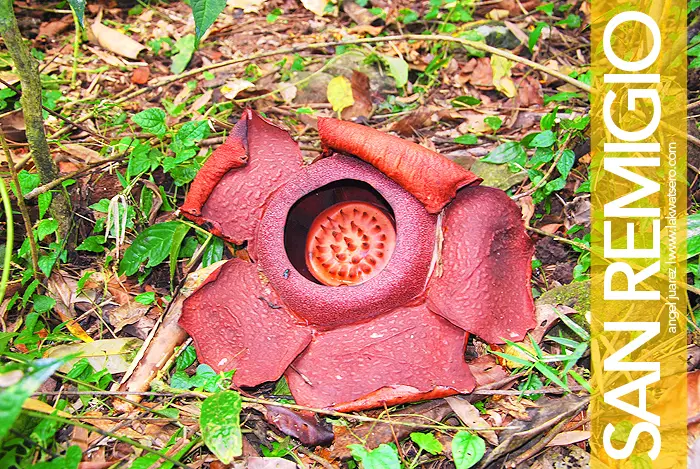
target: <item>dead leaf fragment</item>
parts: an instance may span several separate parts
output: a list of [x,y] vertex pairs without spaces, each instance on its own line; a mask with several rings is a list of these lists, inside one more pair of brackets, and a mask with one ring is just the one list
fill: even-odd
[[517,98],[516,105],[519,107],[529,107],[534,105],[543,106],[543,96],[541,84],[533,75],[528,75],[515,80],[515,86],[517,90]]
[[564,446],[576,443],[590,439],[591,433],[590,431],[567,431],[559,434],[554,437],[547,445],[548,447],[557,446]]
[[[480,415],[480,411],[467,400],[462,397],[455,396],[444,398],[455,413],[465,425],[472,428],[483,429],[490,428],[490,425]],[[494,430],[488,430],[486,431],[479,431],[479,435],[481,436],[494,446],[498,446],[498,438]]]
[[361,72],[354,70],[350,79],[354,103],[342,111],[341,115],[344,120],[351,120],[360,117],[368,117],[371,115],[373,107],[371,98],[370,83],[368,76]]
[[146,48],[146,47],[122,33],[116,30],[106,26],[98,22],[94,22],[91,26],[92,33],[97,43],[103,48],[116,54],[132,59],[137,59],[139,53]]
[[227,7],[242,9],[244,13],[253,13],[258,11],[260,7],[264,4],[265,0],[227,0]]
[[143,85],[147,83],[150,75],[150,71],[148,67],[139,67],[134,70],[132,74],[131,81],[134,84]]
[[327,97],[328,101],[332,106],[334,111],[341,113],[344,109],[353,105],[354,103],[353,91],[351,82],[345,76],[335,76],[329,83],[327,89]]
[[104,339],[82,344],[61,345],[53,347],[46,353],[46,357],[53,358],[58,358],[73,354],[79,353],[80,356],[67,361],[58,370],[65,373],[70,371],[75,363],[83,358],[87,360],[96,371],[106,369],[112,374],[125,372],[131,364],[132,359],[136,352],[144,342],[136,338],[117,338],[115,339]]
[[495,55],[491,57],[491,65],[493,76],[493,84],[497,90],[501,92],[510,98],[514,97],[516,94],[516,89],[513,81],[511,78],[511,69],[514,63],[500,56]]
[[323,16],[325,12],[325,9],[328,3],[328,0],[301,0],[304,7],[318,16]]
[[238,94],[247,89],[253,88],[256,86],[251,82],[246,80],[240,79],[236,79],[227,82],[221,87],[220,91],[227,99],[231,100],[235,99]]

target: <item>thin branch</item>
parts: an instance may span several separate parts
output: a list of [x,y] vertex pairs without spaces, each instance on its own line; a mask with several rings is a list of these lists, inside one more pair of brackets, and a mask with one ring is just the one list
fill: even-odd
[[[338,46],[415,40],[420,41],[449,42],[458,43],[479,50],[500,56],[516,62],[522,63],[534,69],[550,75],[568,83],[586,92],[591,92],[591,87],[567,75],[511,53],[485,44],[456,37],[440,35],[425,35],[405,34],[384,37],[366,38],[344,41],[321,42],[278,49],[220,62],[197,68],[180,74],[162,78],[151,85],[141,88],[114,101],[113,104],[120,104],[160,87],[197,75],[204,72],[224,67],[279,55],[296,53],[312,49],[321,49]],[[95,116],[95,111],[83,115],[74,122],[81,123]],[[54,133],[50,138],[57,138],[67,132],[66,127]]]
[[87,164],[85,168],[80,169],[59,177],[48,183],[34,189],[25,195],[24,199],[30,200],[61,185],[66,180],[75,178],[106,164],[121,161],[124,157],[123,153],[105,159],[103,160]]
[[[78,129],[89,134],[98,139],[107,140],[106,138],[74,122],[70,119],[55,111],[47,107],[42,104],[42,109],[47,112],[53,116]],[[22,91],[18,88],[0,78],[0,83],[15,92],[19,96],[21,97]]]
[[[33,227],[27,206],[20,192],[20,186],[17,172],[13,163],[10,151],[5,138],[4,133],[0,132],[0,143],[3,149],[11,176],[13,182],[18,193],[17,201],[24,223],[27,238],[29,241],[30,252],[33,270],[35,279],[40,280],[40,271],[38,264],[38,248],[33,233]],[[12,243],[8,241],[8,245]]]

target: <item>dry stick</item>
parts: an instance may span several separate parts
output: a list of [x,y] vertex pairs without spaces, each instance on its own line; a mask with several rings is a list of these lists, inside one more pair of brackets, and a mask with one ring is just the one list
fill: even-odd
[[[42,108],[50,114],[55,117],[78,129],[91,135],[94,137],[104,140],[106,140],[106,138],[74,122],[70,119],[55,111],[47,107],[42,104]],[[21,97],[22,91],[4,80],[0,78],[0,83],[4,85],[16,93]]]
[[531,226],[529,224],[524,227],[528,230],[541,235],[549,237],[555,240],[575,247],[584,251],[591,251],[590,247],[586,246],[585,244],[574,241],[545,231]]
[[[278,55],[295,53],[307,50],[346,45],[367,44],[412,40],[423,41],[451,42],[456,43],[506,58],[513,61],[525,64],[534,69],[548,74],[587,92],[591,91],[590,86],[583,83],[562,73],[511,53],[479,42],[471,41],[456,37],[439,35],[424,35],[406,34],[400,35],[372,38],[365,38],[345,41],[322,42],[296,46],[255,54],[240,58],[232,59],[197,68],[181,74],[162,78],[152,85],[137,90],[116,100],[113,104],[120,104],[155,89],[204,72],[224,67]],[[81,123],[93,117],[96,112],[93,111],[76,120],[75,123]],[[64,134],[68,130],[64,128],[53,134],[50,138],[56,138]]]
[[40,280],[39,276],[41,272],[38,265],[38,250],[35,239],[33,235],[32,222],[24,199],[19,192],[20,192],[20,186],[18,176],[3,132],[0,131],[0,143],[3,149],[11,176],[13,182],[18,193],[17,202],[24,222],[26,234],[29,241],[32,265],[35,279]]

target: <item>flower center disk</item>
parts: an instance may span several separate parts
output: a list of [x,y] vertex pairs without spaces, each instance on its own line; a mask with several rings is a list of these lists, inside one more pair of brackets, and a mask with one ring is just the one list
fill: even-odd
[[396,234],[393,222],[387,214],[377,206],[365,202],[353,201],[335,204],[322,212],[315,218],[309,230],[306,242],[306,264],[313,276],[321,283],[329,286],[356,285],[367,281],[381,272],[388,263],[396,245]]

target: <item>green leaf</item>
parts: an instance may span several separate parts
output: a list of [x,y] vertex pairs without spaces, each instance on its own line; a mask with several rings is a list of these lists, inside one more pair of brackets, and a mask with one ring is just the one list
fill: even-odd
[[226,0],[190,0],[189,4],[192,9],[192,12],[195,24],[195,48],[198,47],[200,41],[203,36],[224,9],[226,5]]
[[184,149],[192,148],[196,146],[196,144],[208,136],[210,132],[208,121],[204,120],[187,122],[182,126],[174,136],[171,148],[177,153]]
[[454,139],[454,142],[458,144],[469,145],[473,145],[478,143],[478,137],[472,134],[464,134]]
[[575,154],[571,149],[563,150],[562,154],[557,164],[557,169],[563,178],[567,177],[571,170],[575,161]]
[[223,259],[223,249],[224,247],[223,240],[217,237],[211,239],[209,245],[205,249],[202,255],[202,267],[206,267],[215,263]]
[[39,211],[39,218],[43,218],[47,211],[52,201],[52,192],[48,191],[38,195],[37,199]]
[[75,13],[81,28],[84,28],[84,13],[86,4],[85,0],[67,0],[71,8]]
[[160,153],[158,150],[152,148],[151,145],[146,142],[143,143],[139,142],[133,149],[129,157],[129,161],[127,169],[127,175],[130,177],[152,170],[158,163],[158,157]]
[[361,462],[364,469],[401,469],[401,465],[396,448],[392,445],[382,444],[370,452],[360,445],[349,445],[353,457],[357,460]]
[[138,295],[134,298],[135,302],[145,305],[149,305],[154,303],[156,298],[155,297],[155,292],[145,292]]
[[481,100],[477,98],[470,96],[461,96],[454,98],[451,102],[454,107],[463,107],[474,106],[480,104]]
[[543,29],[548,26],[547,23],[542,22],[538,22],[536,25],[534,30],[529,34],[528,43],[528,47],[531,53],[540,37]]
[[166,115],[163,109],[157,108],[151,108],[140,112],[132,116],[132,121],[141,127],[145,131],[161,138],[165,133],[167,129],[165,122]]
[[440,454],[443,450],[443,446],[435,437],[432,433],[421,433],[415,432],[410,434],[411,440],[422,450],[434,455]]
[[170,253],[173,237],[181,223],[174,221],[154,225],[146,229],[137,236],[129,247],[125,252],[119,266],[119,274],[132,275],[137,272],[142,263],[146,263],[146,267],[153,267],[160,264],[167,258]]
[[700,213],[695,213],[697,214],[688,215],[687,220],[687,258],[690,258],[700,254]]
[[38,187],[40,183],[40,179],[39,175],[34,173],[30,173],[26,170],[22,170],[17,174],[20,187],[20,191],[22,195],[25,195],[33,190]]
[[240,425],[240,416],[242,401],[240,394],[234,391],[229,390],[219,392],[207,398],[201,405],[200,424],[203,440],[207,446],[223,464],[230,464],[234,458],[242,455],[242,437]]
[[82,459],[83,455],[81,448],[76,445],[68,447],[64,456],[55,458],[50,461],[33,464],[31,469],[77,469]]
[[567,384],[562,381],[556,373],[556,371],[547,365],[539,361],[535,363],[535,368],[544,376],[552,382],[556,384],[566,390],[569,391]]
[[407,62],[402,58],[383,55],[381,56],[382,60],[386,63],[389,69],[389,73],[395,80],[397,88],[402,88],[407,84],[408,80],[408,74],[409,68]]
[[481,460],[485,452],[485,443],[483,439],[477,435],[464,431],[459,431],[455,436],[452,442],[452,449],[454,461],[456,469],[468,469],[472,467]]
[[557,116],[557,112],[559,107],[557,105],[553,111],[546,114],[542,116],[540,122],[540,126],[541,130],[551,130],[556,120]]
[[58,228],[59,224],[57,220],[51,219],[44,219],[39,222],[36,229],[36,234],[39,241],[41,241],[47,236],[56,232]]
[[536,135],[530,142],[529,145],[532,148],[544,148],[552,146],[556,141],[556,136],[553,131],[549,130],[545,130]]
[[34,311],[41,314],[52,310],[57,302],[53,298],[43,295],[34,295],[32,299],[33,303]]
[[176,369],[179,371],[183,371],[194,363],[197,357],[196,350],[192,345],[188,345],[179,355],[176,360]]
[[526,156],[525,150],[519,142],[505,142],[497,147],[486,156],[481,161],[494,164],[501,164],[509,162],[518,158]]
[[170,69],[173,74],[180,74],[185,70],[193,55],[195,48],[195,36],[191,34],[188,34],[179,39],[174,45],[174,47],[178,52],[172,56],[172,63]]
[[354,100],[351,82],[345,76],[335,76],[328,84],[326,93],[328,101],[332,106],[334,111],[340,113],[345,109],[353,105],[355,101]]
[[486,123],[493,131],[497,131],[502,125],[502,120],[500,117],[494,116],[489,116],[484,119],[484,123]]
[[416,12],[408,8],[404,8],[399,10],[399,14],[397,18],[398,21],[404,24],[409,24],[418,20],[420,16]]
[[104,252],[104,246],[102,245],[104,242],[104,236],[89,236],[75,249],[78,251],[87,251],[91,252],[100,253]]
[[551,148],[537,148],[533,156],[528,163],[528,167],[538,167],[543,164],[550,162],[554,157],[554,153]]
[[174,233],[173,232],[172,240],[169,257],[170,271],[170,278],[172,283],[172,279],[173,280],[177,266],[177,261],[182,242],[186,235],[190,231],[190,226],[185,224],[178,224]]
[[551,96],[544,96],[543,100],[545,105],[551,102],[567,102],[575,98],[580,98],[580,94],[576,92],[561,92]]
[[551,16],[553,13],[554,8],[554,4],[552,3],[547,3],[538,6],[534,9],[537,11],[541,11],[544,12],[547,16]]
[[23,404],[41,385],[45,381],[61,366],[64,361],[63,359],[40,359],[31,363],[20,380],[10,386],[5,388],[0,394],[0,442],[4,438],[21,412]]
[[564,26],[568,28],[573,29],[577,28],[581,26],[581,19],[578,15],[574,14],[569,14],[566,18],[554,24],[560,26]]

